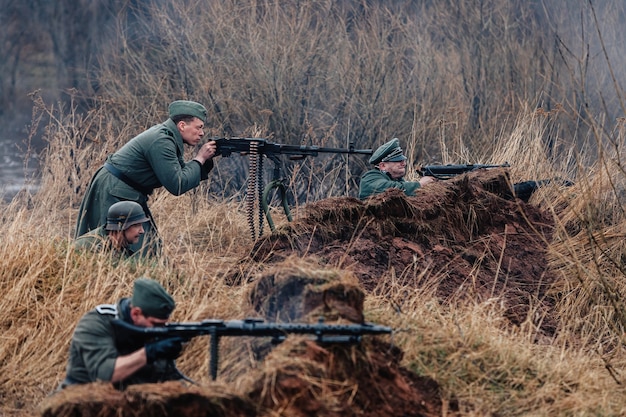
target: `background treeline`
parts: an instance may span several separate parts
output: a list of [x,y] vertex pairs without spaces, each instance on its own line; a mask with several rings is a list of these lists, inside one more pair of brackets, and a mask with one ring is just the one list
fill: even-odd
[[[1,14],[0,117],[15,121],[17,113],[31,117],[29,92],[39,89],[44,103],[61,104],[87,118],[93,108],[107,119],[88,123],[91,128],[76,133],[76,141],[113,149],[141,130],[165,118],[166,103],[177,98],[198,100],[210,108],[209,136],[263,135],[280,142],[345,147],[349,141],[361,148],[377,146],[394,136],[400,137],[416,162],[491,162],[494,139],[512,133],[520,113],[537,110],[559,113],[557,127],[546,132],[545,142],[552,156],[559,157],[561,149],[552,149],[557,140],[568,150],[596,148],[599,142],[611,141],[616,118],[625,116],[622,88],[626,56],[623,52],[625,5],[622,1],[563,1],[442,0],[432,1],[376,0],[249,1],[196,1],[43,0],[2,0]],[[341,172],[337,159],[309,161],[320,169],[305,164],[295,193],[303,199],[315,193],[320,173],[339,171],[320,193],[354,192],[357,177],[367,165],[360,157],[350,162],[348,172]],[[233,160],[221,164],[229,179],[217,175],[212,187],[228,195],[245,181],[245,161]],[[88,177],[78,161],[73,189],[80,193]],[[110,135],[103,137],[101,125],[111,126]]]

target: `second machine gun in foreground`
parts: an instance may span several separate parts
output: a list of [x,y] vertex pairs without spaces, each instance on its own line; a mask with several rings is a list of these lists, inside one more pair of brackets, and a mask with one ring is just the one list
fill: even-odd
[[350,344],[359,343],[364,335],[391,334],[392,328],[371,323],[355,324],[325,324],[322,318],[316,323],[276,323],[266,322],[260,319],[249,319],[242,320],[205,320],[198,322],[169,323],[159,327],[142,327],[133,325],[119,319],[113,320],[113,325],[118,327],[135,340],[146,342],[162,339],[177,337],[187,340],[199,336],[210,335],[210,375],[213,380],[217,378],[218,364],[218,348],[220,336],[238,336],[271,337],[273,343],[281,343],[289,334],[312,335],[317,343],[324,344]]
[[[274,231],[274,225],[269,210],[269,195],[275,188],[279,191],[284,211],[288,220],[292,221],[286,196],[286,188],[280,174],[281,166],[280,155],[288,155],[291,160],[303,159],[309,156],[317,156],[321,153],[372,155],[373,151],[369,149],[356,149],[352,143],[346,148],[336,148],[312,146],[290,145],[271,142],[263,138],[209,138],[217,143],[217,155],[228,157],[235,153],[249,156],[249,174],[247,186],[246,205],[249,225],[253,240],[257,237],[254,218],[254,202],[258,197],[259,205],[258,219],[259,229],[258,237],[262,234],[264,215],[267,219],[270,229]],[[273,181],[265,187],[263,183],[263,154],[274,163]]]

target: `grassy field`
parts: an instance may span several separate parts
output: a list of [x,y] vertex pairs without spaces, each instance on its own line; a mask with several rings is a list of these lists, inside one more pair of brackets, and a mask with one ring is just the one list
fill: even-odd
[[[602,32],[593,20],[596,10],[582,5],[580,36],[593,34],[592,54],[557,43],[554,50],[530,35],[537,29],[528,10],[493,2],[480,11],[469,2],[425,2],[420,14],[393,1],[394,7],[358,7],[350,2],[338,2],[343,8],[332,8],[328,2],[314,1],[301,6],[255,1],[256,7],[241,7],[238,2],[219,1],[197,14],[190,1],[154,10],[152,15],[109,45],[96,78],[99,93],[86,99],[92,105],[84,112],[84,93],[69,90],[70,104],[48,103],[35,93],[31,135],[42,134],[48,147],[41,153],[40,191],[36,195],[23,194],[1,206],[0,223],[0,329],[0,415],[29,417],[63,377],[73,326],[85,311],[128,294],[136,276],[150,276],[163,282],[179,303],[173,318],[178,321],[212,318],[236,319],[247,313],[245,301],[251,285],[230,286],[222,274],[250,255],[253,245],[248,228],[244,194],[247,157],[220,159],[206,184],[178,198],[158,190],[149,201],[165,243],[163,259],[153,264],[114,266],[99,256],[80,256],[69,250],[78,208],[87,183],[108,154],[147,127],[164,119],[168,101],[180,98],[199,100],[210,108],[207,136],[258,135],[280,142],[344,147],[347,138],[355,140],[358,148],[375,147],[394,136],[399,136],[408,155],[415,164],[436,161],[446,163],[509,163],[512,181],[558,177],[573,180],[576,185],[565,190],[551,187],[537,193],[530,202],[554,218],[555,232],[547,251],[550,267],[560,278],[553,288],[558,324],[554,337],[537,340],[535,327],[506,325],[498,298],[459,304],[440,302],[428,288],[397,286],[365,295],[365,318],[403,330],[393,337],[406,368],[439,382],[444,400],[458,402],[460,416],[613,416],[626,414],[624,331],[626,327],[625,291],[626,177],[624,154],[626,128],[618,62],[611,61],[615,43],[601,43],[620,32]],[[356,195],[358,176],[368,165],[354,158],[348,166],[333,159],[310,158],[285,172],[295,218],[312,202],[336,196]],[[182,357],[179,366],[195,380],[207,384],[206,352],[197,344]],[[597,74],[589,56],[600,57],[604,68],[614,69],[598,82],[613,93],[611,101],[590,87],[589,73]],[[603,23],[622,16],[623,4],[604,7]],[[238,363],[225,345],[223,367]],[[388,299],[403,298],[402,312]],[[139,48],[131,39],[149,39]],[[279,215],[275,216],[279,228],[286,221]],[[407,179],[417,178],[413,169]]]
[[[398,297],[392,294],[367,294],[365,311],[367,319],[410,331],[398,333],[394,341],[404,352],[403,364],[419,374],[429,376],[441,384],[445,398],[458,400],[462,415],[622,415],[626,406],[623,378],[625,359],[622,339],[625,316],[621,296],[624,290],[624,216],[622,203],[624,174],[620,169],[620,155],[607,150],[596,164],[574,178],[568,168],[574,161],[551,162],[539,143],[550,123],[544,114],[522,115],[514,134],[495,144],[494,159],[510,161],[512,180],[551,176],[569,177],[577,183],[572,192],[548,190],[533,197],[532,203],[553,214],[557,225],[554,241],[549,243],[549,257],[562,278],[553,290],[560,298],[558,331],[552,339],[537,343],[533,326],[516,328],[505,325],[498,299],[459,305],[442,303],[427,289],[397,286],[388,291],[403,295],[402,315],[389,300]],[[174,320],[195,320],[209,317],[242,318],[246,311],[245,299],[248,285],[228,286],[222,274],[250,253],[252,246],[242,199],[209,198],[200,190],[177,198],[159,191],[150,202],[165,243],[165,259],[155,264],[113,267],[105,258],[75,255],[68,247],[75,221],[77,203],[68,192],[68,173],[65,155],[97,160],[98,156],[72,145],[67,136],[74,129],[69,125],[51,136],[40,193],[20,196],[3,207],[0,275],[3,335],[0,339],[2,414],[7,415],[30,415],[63,377],[68,346],[74,324],[85,311],[100,303],[110,302],[129,293],[133,279],[144,274],[164,282],[179,303]],[[185,356],[179,365],[195,379],[207,382],[206,369],[199,358]],[[286,221],[277,215],[278,226]],[[226,364],[237,359],[226,356]]]

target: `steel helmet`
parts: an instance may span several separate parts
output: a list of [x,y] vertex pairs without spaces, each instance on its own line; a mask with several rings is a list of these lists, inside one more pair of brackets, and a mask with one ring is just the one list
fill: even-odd
[[132,201],[122,201],[112,204],[108,211],[106,230],[122,231],[127,229],[131,226],[139,223],[143,223],[149,220],[140,204]]

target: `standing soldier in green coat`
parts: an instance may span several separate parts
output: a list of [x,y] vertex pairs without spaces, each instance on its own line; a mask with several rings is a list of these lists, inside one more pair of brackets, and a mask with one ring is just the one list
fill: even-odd
[[404,155],[399,143],[399,139],[395,138],[390,141],[377,148],[369,160],[370,164],[375,165],[374,169],[367,171],[361,178],[359,188],[359,198],[364,199],[373,195],[381,193],[390,188],[397,188],[403,190],[407,196],[411,196],[415,195],[416,190],[429,183],[436,181],[433,177],[422,177],[419,182],[404,181],[404,176],[406,172],[406,156]]
[[169,119],[162,123],[152,127],[132,139],[116,152],[108,157],[104,165],[94,175],[83,198],[78,215],[75,238],[106,224],[108,207],[119,201],[133,201],[141,205],[150,221],[145,224],[145,233],[136,244],[131,246],[133,251],[141,250],[141,256],[158,256],[161,251],[161,244],[152,215],[147,204],[148,198],[154,189],[164,186],[171,194],[178,196],[198,186],[202,180],[206,180],[213,165],[212,159],[216,152],[215,141],[210,141],[203,145],[191,161],[184,161],[184,145],[197,146],[204,135],[203,130],[207,115],[207,109],[202,105],[193,101],[179,100],[169,104]]
[[106,224],[78,237],[74,242],[74,248],[79,251],[86,250],[94,252],[108,253],[116,261],[133,257],[135,253],[129,246],[136,244],[144,233],[143,224],[149,221],[143,209],[138,203],[131,201],[121,201],[112,205],[108,211]]

